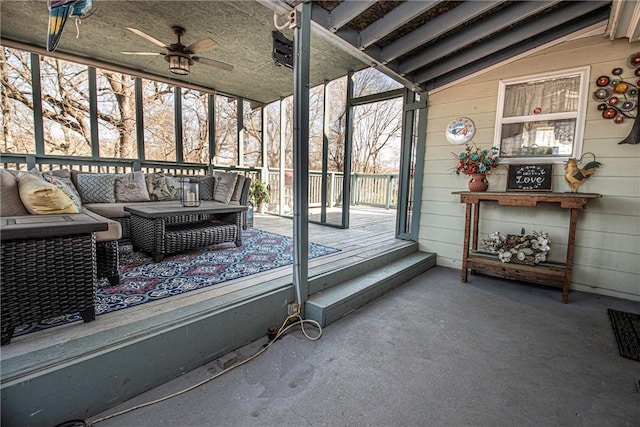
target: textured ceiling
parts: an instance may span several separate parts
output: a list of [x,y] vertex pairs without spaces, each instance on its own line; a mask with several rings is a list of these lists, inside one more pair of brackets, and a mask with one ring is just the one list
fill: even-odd
[[[179,78],[168,71],[168,63],[160,56],[141,56],[121,55],[120,51],[139,51],[160,52],[164,49],[127,30],[126,27],[134,27],[167,44],[174,43],[176,39],[171,30],[172,25],[180,25],[187,30],[181,41],[186,45],[206,37],[214,39],[221,46],[198,56],[232,64],[235,70],[229,72],[195,63],[190,75],[180,80],[226,93],[265,103],[292,94],[293,74],[291,69],[275,65],[271,57],[273,22],[273,11],[254,1],[123,1],[93,0],[95,12],[79,24],[79,38],[76,38],[75,18],[68,18],[57,52],[72,54],[126,67],[173,79]],[[12,40],[45,49],[48,19],[47,4],[45,0],[10,1],[2,0],[0,4],[0,33],[6,45]],[[351,69],[358,70],[367,65],[321,38],[313,37],[310,81],[315,84],[344,75]],[[283,31],[290,40],[294,37],[291,31]]]
[[[462,1],[444,0],[383,1],[369,0],[322,0],[311,2],[312,40],[310,83],[314,85],[371,65],[417,91],[428,91],[442,86],[547,43],[610,19],[611,0]],[[292,93],[292,70],[274,65],[271,57],[273,22],[273,9],[283,15],[302,0],[172,1],[122,1],[94,0],[95,12],[80,25],[80,37],[76,39],[74,20],[68,22],[57,51],[91,58],[174,79],[162,57],[121,55],[120,51],[158,51],[163,49],[128,31],[126,27],[135,27],[167,44],[176,41],[170,27],[177,24],[188,30],[182,41],[186,45],[205,37],[214,38],[221,46],[200,56],[234,65],[232,73],[195,63],[192,72],[184,81],[261,102],[269,102]],[[2,0],[0,4],[1,32],[5,44],[12,40],[44,48],[48,14],[45,0],[12,1]],[[614,0],[615,6],[636,2]],[[623,27],[638,30],[637,21],[634,27],[628,24]],[[292,40],[291,30],[284,33]]]

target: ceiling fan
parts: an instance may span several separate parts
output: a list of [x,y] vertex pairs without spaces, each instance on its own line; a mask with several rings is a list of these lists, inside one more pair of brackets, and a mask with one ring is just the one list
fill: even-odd
[[179,26],[173,26],[172,30],[178,39],[176,43],[168,45],[160,41],[138,29],[127,27],[130,31],[167,50],[167,52],[121,52],[122,54],[133,55],[162,55],[169,64],[169,71],[178,75],[188,75],[190,71],[190,66],[196,62],[228,71],[233,71],[233,66],[222,62],[197,56],[196,55],[213,49],[219,46],[217,42],[210,38],[205,38],[186,46],[181,43],[181,38],[186,32],[184,28]]

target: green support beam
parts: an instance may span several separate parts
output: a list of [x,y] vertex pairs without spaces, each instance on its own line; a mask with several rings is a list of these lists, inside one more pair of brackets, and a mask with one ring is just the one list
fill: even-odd
[[294,287],[296,291],[297,300],[300,305],[301,315],[304,316],[304,305],[309,295],[308,280],[308,195],[309,173],[309,88],[311,3],[303,2],[296,7],[297,23],[294,33],[294,85],[293,102],[294,144],[294,190],[294,231],[293,235],[294,245]]

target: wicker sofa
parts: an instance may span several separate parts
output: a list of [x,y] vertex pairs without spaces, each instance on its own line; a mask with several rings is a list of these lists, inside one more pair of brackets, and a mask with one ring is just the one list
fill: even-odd
[[[129,239],[131,235],[131,227],[130,214],[124,208],[128,206],[138,206],[150,203],[163,202],[180,199],[181,195],[180,177],[175,177],[162,173],[154,173],[144,174],[140,171],[125,175],[107,174],[92,174],[76,171],[71,171],[71,179],[78,192],[86,209],[102,216],[119,222],[122,229],[122,239]],[[199,181],[200,200],[211,200],[236,206],[247,204],[251,180],[239,174],[231,172],[217,172],[212,175],[188,178]],[[114,188],[114,194],[105,194],[105,189]],[[246,213],[243,217],[243,228],[246,228]]]
[[[0,219],[12,218],[11,233],[2,237],[2,259],[3,279],[1,308],[2,316],[2,344],[8,344],[16,325],[79,311],[86,322],[94,319],[93,306],[86,301],[92,301],[99,277],[106,277],[112,286],[119,282],[119,268],[118,250],[119,242],[130,237],[130,214],[123,209],[127,206],[161,202],[180,198],[179,180],[164,174],[135,172],[130,174],[93,174],[76,171],[61,170],[42,172],[36,171],[22,172],[0,169]],[[242,175],[226,173],[213,176],[200,177],[201,199],[222,201],[232,205],[246,205],[251,181]],[[62,218],[78,220],[84,224],[88,222],[100,223],[103,227],[98,231],[75,235],[66,228],[54,224],[50,227],[34,229],[27,222],[14,220],[29,216],[35,216],[49,220]],[[37,191],[27,192],[28,185],[34,185]],[[47,292],[40,289],[40,282],[46,283]],[[21,260],[18,268],[14,268],[15,260]],[[246,217],[242,225],[246,229]],[[34,268],[46,266],[45,270]],[[3,221],[5,231],[7,221]]]

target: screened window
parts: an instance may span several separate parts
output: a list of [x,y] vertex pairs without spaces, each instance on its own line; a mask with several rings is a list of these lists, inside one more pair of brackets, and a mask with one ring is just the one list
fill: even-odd
[[243,166],[261,167],[262,163],[262,110],[259,105],[254,106],[252,102],[246,101],[243,104],[243,126],[244,159]]
[[4,47],[0,51],[0,75],[2,79],[0,102],[2,106],[0,110],[0,115],[2,122],[2,138],[1,151],[11,153],[35,153],[34,122],[30,53]]
[[215,154],[215,164],[226,166],[236,165],[238,161],[237,128],[237,99],[221,95],[215,95],[215,122],[216,136],[215,145],[216,149]]
[[70,62],[48,57],[41,57],[40,63],[45,154],[72,156],[91,156],[91,129],[89,113],[88,86],[88,67]]
[[96,73],[98,120],[99,151],[100,157],[128,158],[137,158],[136,131],[136,124],[135,81],[134,76],[98,69]]
[[183,146],[183,155],[184,161],[194,163],[201,163],[205,164],[209,163],[209,126],[210,126],[208,114],[208,94],[206,93],[189,89],[183,89],[181,93],[182,97]]
[[175,141],[176,137],[175,124],[174,91],[172,86],[165,83],[157,82],[149,80],[143,80],[142,84],[143,90],[144,137],[145,147],[145,158],[148,160],[159,160],[176,161],[176,146]]
[[266,134],[265,136],[266,140],[266,150],[265,154],[267,162],[267,166],[270,168],[279,168],[280,150],[280,101],[276,101],[265,106]]
[[355,98],[384,92],[396,89],[403,88],[402,84],[373,68],[367,68],[353,74],[353,89]]
[[535,158],[542,160],[565,160],[569,157],[576,157],[580,155],[586,106],[589,74],[587,67],[558,73],[534,76],[522,79],[501,80],[499,88],[497,121],[496,126],[496,146],[500,146],[500,156],[509,161],[516,162],[520,160],[528,162]]

